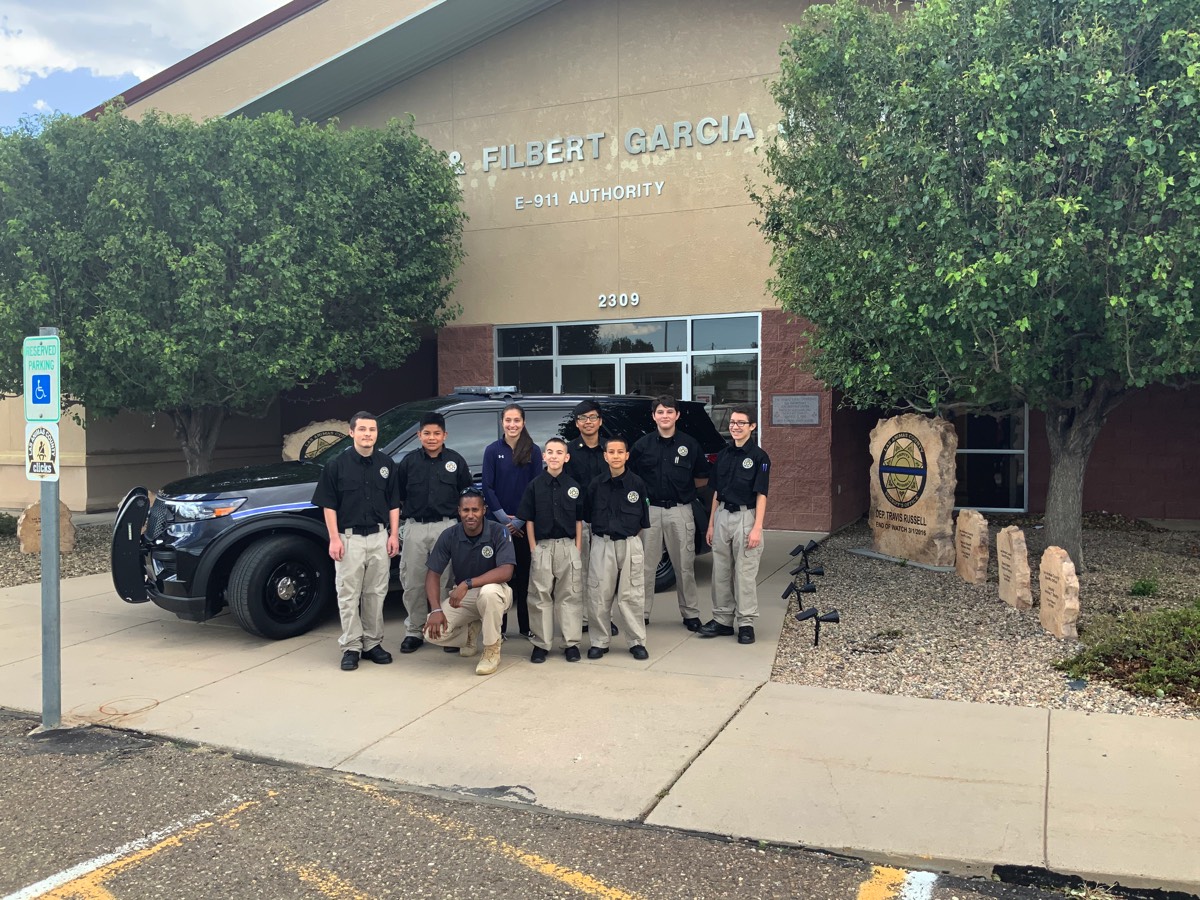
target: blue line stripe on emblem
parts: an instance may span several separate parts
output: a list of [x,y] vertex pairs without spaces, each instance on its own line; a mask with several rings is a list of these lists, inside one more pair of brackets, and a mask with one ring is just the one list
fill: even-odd
[[317,508],[310,502],[294,502],[296,503],[280,504],[271,506],[256,508],[250,510],[234,512],[229,518],[240,518],[272,512],[298,510],[312,508]]
[[881,465],[879,470],[882,472],[897,474],[922,475],[926,475],[926,469],[922,468],[917,468],[893,466]]

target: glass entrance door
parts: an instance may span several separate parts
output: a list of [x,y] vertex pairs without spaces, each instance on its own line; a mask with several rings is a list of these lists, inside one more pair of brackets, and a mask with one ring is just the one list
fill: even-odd
[[557,392],[572,394],[637,394],[645,396],[669,394],[679,399],[690,399],[690,375],[687,357],[681,356],[648,358],[644,356],[608,356],[575,359],[559,364]]

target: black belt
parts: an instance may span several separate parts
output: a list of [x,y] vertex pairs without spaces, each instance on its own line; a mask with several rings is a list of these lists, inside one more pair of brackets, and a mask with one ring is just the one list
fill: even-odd
[[723,508],[727,511],[733,513],[751,509],[751,505],[742,505],[731,503],[725,503]]
[[452,517],[446,516],[436,516],[432,517],[407,517],[412,521],[424,524],[428,524],[440,522]]
[[682,501],[658,501],[650,500],[649,503],[652,506],[665,509],[669,509],[682,504]]
[[355,526],[345,529],[346,532],[350,532],[359,536],[369,536],[377,533],[385,527],[379,523],[367,526]]
[[593,537],[606,537],[613,541],[622,541],[626,540],[626,536],[622,536],[610,534],[602,532],[593,532]]

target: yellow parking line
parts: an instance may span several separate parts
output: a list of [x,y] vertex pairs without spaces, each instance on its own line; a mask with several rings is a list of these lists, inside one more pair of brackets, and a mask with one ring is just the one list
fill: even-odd
[[903,869],[880,866],[873,866],[871,877],[860,885],[856,900],[890,900],[895,897],[903,886],[908,873]]
[[359,891],[355,887],[332,872],[315,866],[305,865],[292,868],[301,880],[313,887],[331,900],[373,900],[370,896]]
[[539,855],[503,841],[495,836],[477,833],[473,828],[443,816],[417,809],[413,805],[386,793],[371,785],[347,777],[347,782],[356,788],[394,806],[404,809],[410,815],[424,819],[463,840],[477,843],[542,875],[553,879],[582,893],[605,900],[641,900],[640,896],[608,885],[589,875],[557,864]]

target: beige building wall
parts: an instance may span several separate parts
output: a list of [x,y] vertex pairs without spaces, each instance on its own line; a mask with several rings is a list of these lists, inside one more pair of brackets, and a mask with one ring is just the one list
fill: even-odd
[[[759,310],[774,303],[765,289],[770,253],[753,223],[757,210],[748,197],[747,182],[761,170],[761,147],[776,136],[779,116],[768,87],[778,70],[778,49],[804,4],[769,0],[743,5],[713,0],[565,0],[559,4],[337,115],[344,125],[379,126],[396,116],[413,115],[419,133],[460,160],[466,212],[465,259],[455,297],[464,309],[455,325],[646,318]],[[529,143],[572,138],[583,138],[583,159],[504,168],[499,155],[527,161]],[[626,143],[632,129],[642,129],[650,140],[660,124],[672,146],[635,154]],[[748,118],[754,136],[701,145],[696,134],[734,130],[741,114]],[[639,295],[637,308],[600,309],[600,294]],[[597,192],[619,190],[630,197],[606,200]],[[707,116],[723,124],[699,126]]]

